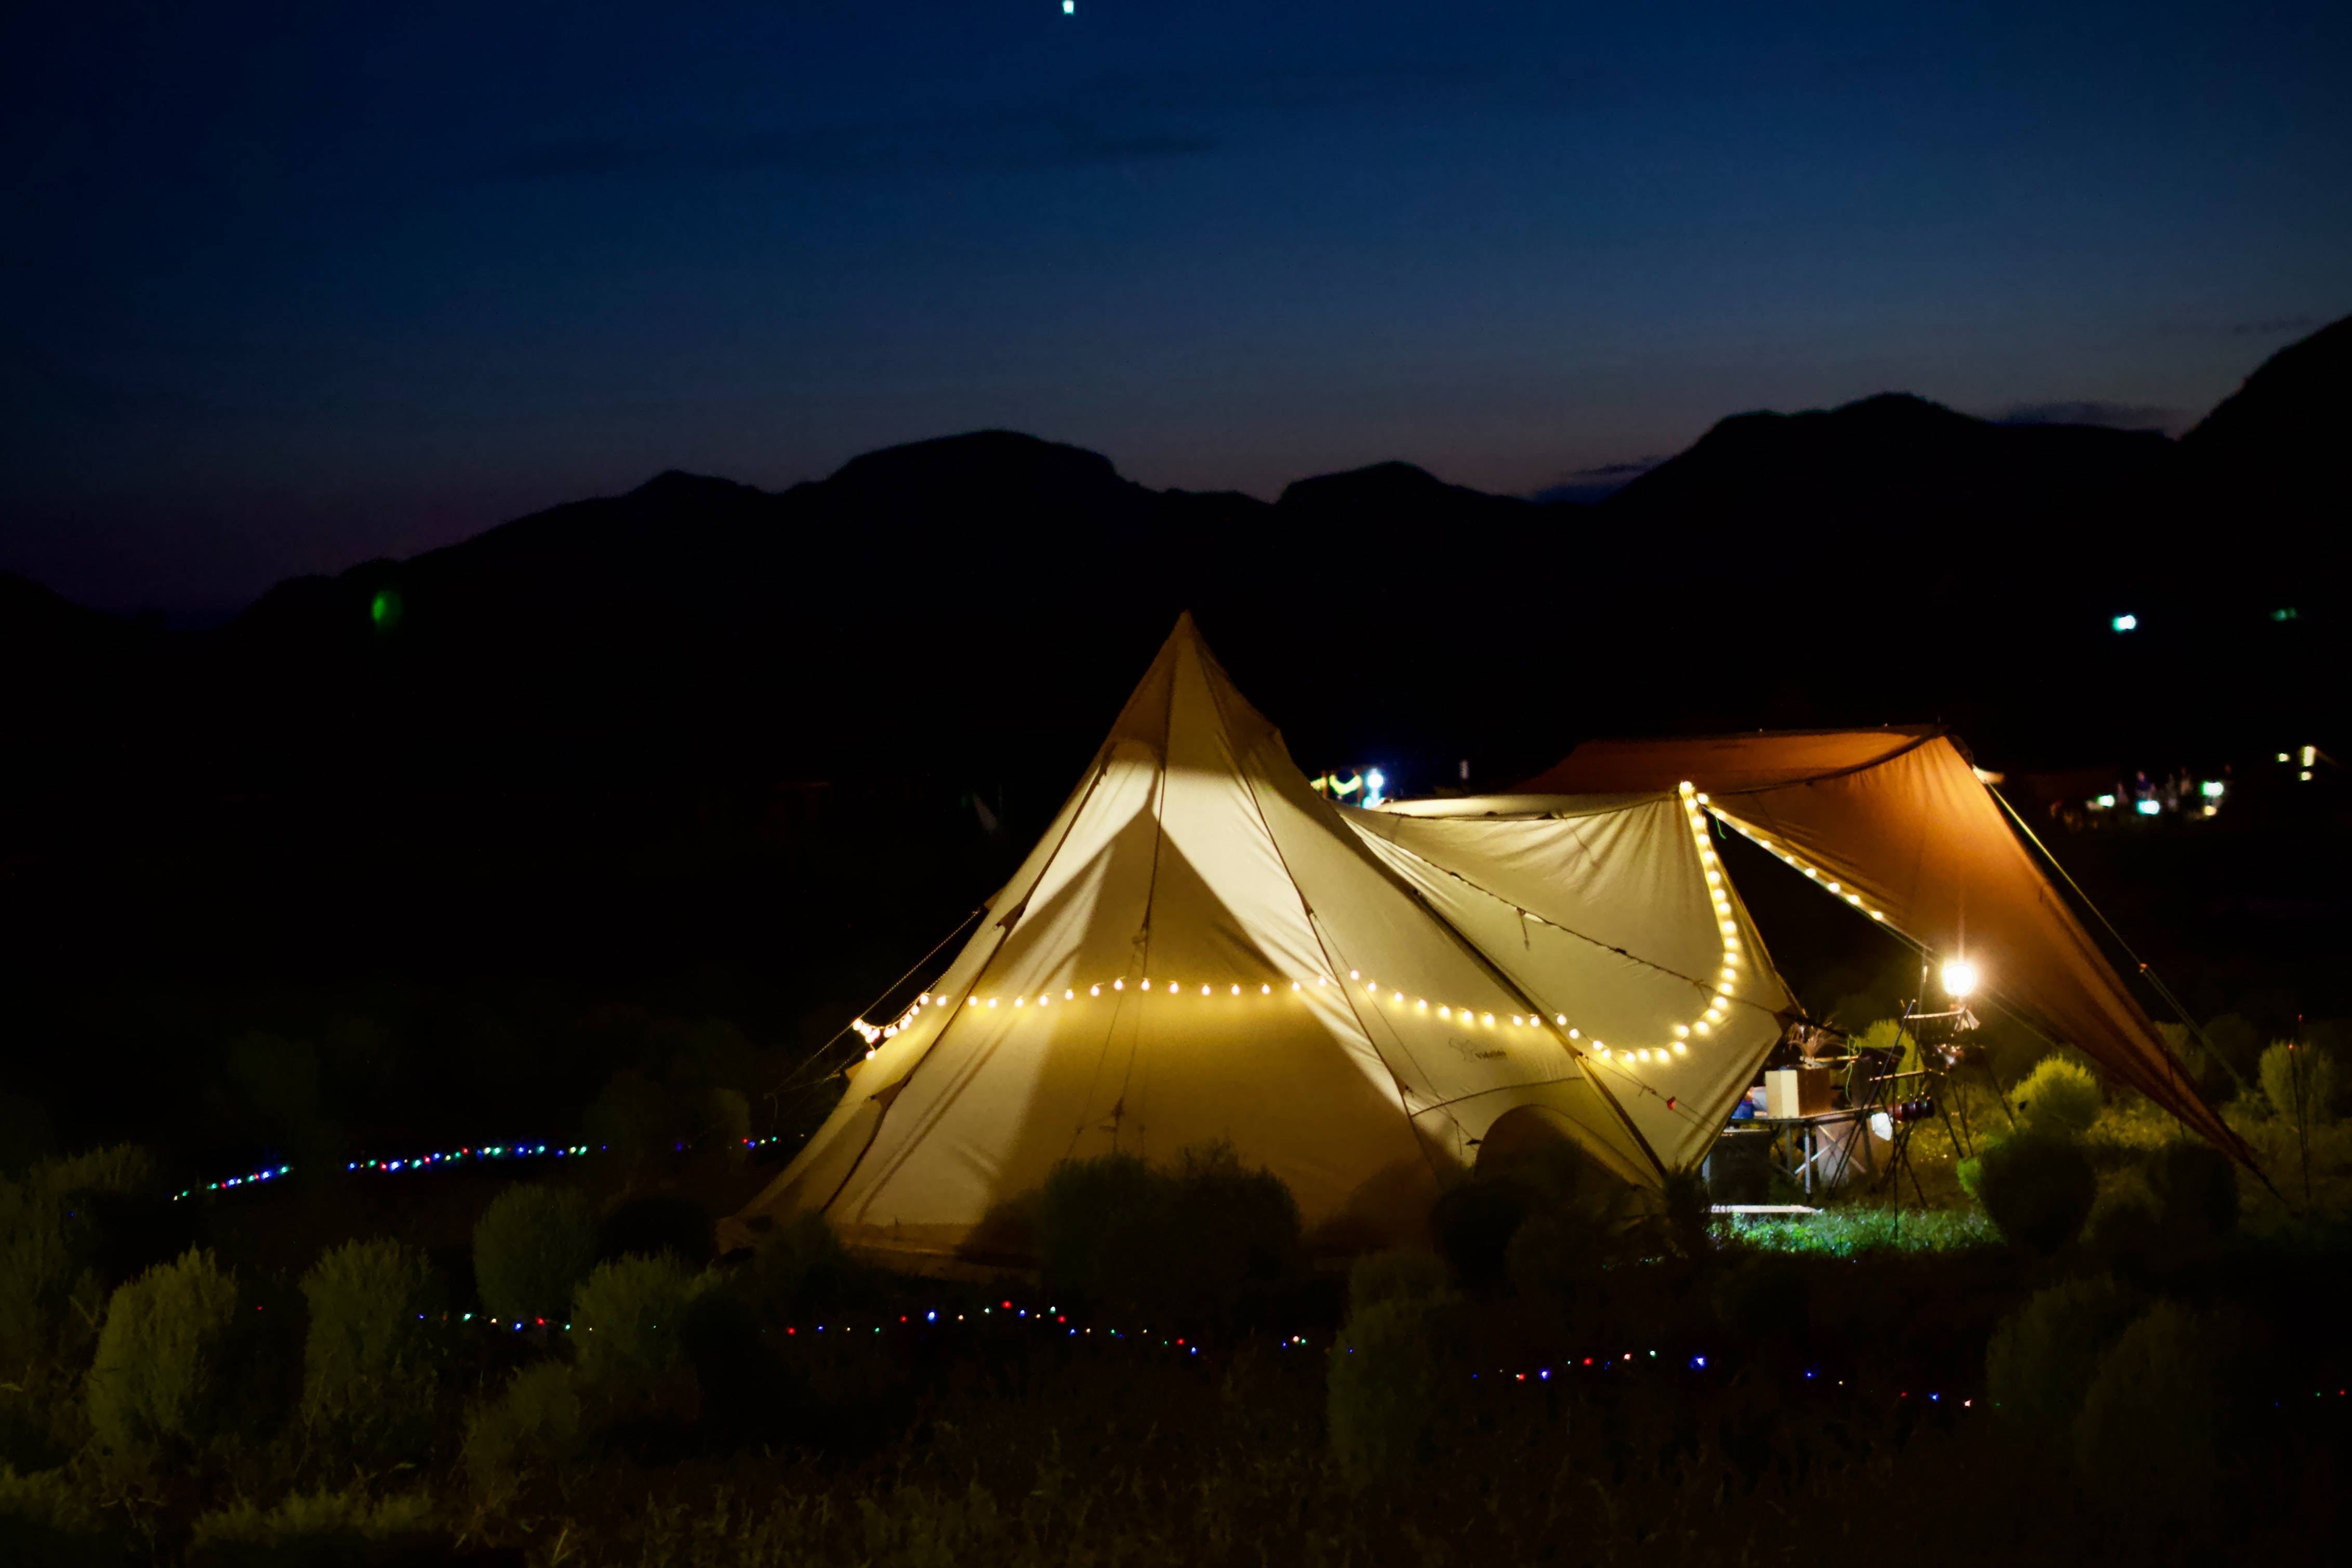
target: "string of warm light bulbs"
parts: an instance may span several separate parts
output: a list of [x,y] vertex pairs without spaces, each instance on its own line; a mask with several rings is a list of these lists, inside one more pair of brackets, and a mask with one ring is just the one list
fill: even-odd
[[[1722,944],[1719,969],[1702,987],[1708,992],[1706,1008],[1687,1022],[1673,1024],[1671,1041],[1653,1047],[1613,1047],[1571,1026],[1566,1014],[1508,1013],[1408,996],[1404,991],[1350,968],[1344,985],[1381,1006],[1465,1027],[1563,1030],[1573,1048],[1622,1069],[1646,1064],[1664,1065],[1689,1053],[1694,1037],[1702,1040],[1721,1026],[1738,979],[1743,950],[1725,878],[1708,837],[1703,796],[1685,783],[1680,796],[1707,884]],[[850,1026],[865,1043],[866,1058],[933,1010],[1044,1010],[1135,994],[1172,1000],[1264,1000],[1329,990],[1343,984],[1335,975],[1318,975],[1279,983],[1196,984],[1140,977],[1132,984],[1125,977],[1014,994],[988,996],[970,992],[959,1001],[947,992],[925,992],[891,1021],[878,1026],[858,1016]],[[1542,925],[1555,924],[1530,911],[1521,911]]]
[[[1838,881],[1805,859],[1773,835],[1717,810],[1712,815],[1738,832],[1874,921],[1883,923],[1886,919],[1885,912],[1868,904],[1860,893]],[[1707,797],[1701,794],[1695,797],[1699,805],[1705,805]]]

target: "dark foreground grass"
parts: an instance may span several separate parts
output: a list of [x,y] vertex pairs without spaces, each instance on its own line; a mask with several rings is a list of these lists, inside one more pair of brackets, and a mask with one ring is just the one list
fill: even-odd
[[2282,1411],[2266,1439],[2227,1462],[2227,1484],[2210,1498],[2128,1502],[2004,1436],[1993,1415],[1851,1379],[1843,1387],[1750,1369],[1711,1376],[1675,1367],[1488,1384],[1465,1396],[1442,1453],[1388,1485],[1351,1489],[1325,1461],[1320,1357],[1259,1348],[1202,1362],[1129,1353],[1030,1354],[1013,1366],[961,1368],[899,1437],[862,1457],[743,1455],[651,1464],[620,1455],[538,1488],[500,1518],[475,1521],[469,1540],[522,1547],[535,1562],[628,1564],[1694,1563],[1812,1562],[1824,1552],[1900,1555],[1906,1563],[2317,1561],[2336,1530],[2340,1411]]

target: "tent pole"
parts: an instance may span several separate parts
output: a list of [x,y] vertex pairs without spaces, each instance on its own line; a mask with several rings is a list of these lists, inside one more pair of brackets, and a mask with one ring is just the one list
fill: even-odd
[[1989,784],[1984,786],[2042,857],[2074,892],[2082,904],[2096,917],[2159,996],[2203,1047],[2209,1056],[2219,1061],[2242,1090],[2250,1086],[2235,1066],[2215,1047],[2202,1026],[2188,1012],[2169,988],[2101,910],[1998,789]]

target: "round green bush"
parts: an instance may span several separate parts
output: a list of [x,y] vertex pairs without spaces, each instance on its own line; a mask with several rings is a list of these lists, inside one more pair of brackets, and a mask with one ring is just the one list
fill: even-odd
[[238,1290],[235,1279],[205,1251],[192,1250],[173,1263],[162,1265],[117,1289],[109,1303],[87,1385],[87,1409],[99,1446],[120,1463],[141,1467],[172,1449],[185,1451],[200,1446],[226,1429],[232,1394],[226,1366],[237,1324]]
[[2033,1130],[1990,1142],[1975,1163],[1972,1189],[1996,1227],[2011,1245],[2029,1252],[2050,1254],[2066,1246],[2080,1233],[2096,1196],[2097,1177],[2087,1157],[2073,1142]]
[[1459,1417],[1467,1387],[1468,1365],[1460,1351],[1459,1299],[1449,1292],[1391,1299],[1350,1314],[1329,1352],[1327,1387],[1328,1429],[1332,1456],[1343,1478],[1357,1488],[1392,1479],[1423,1465],[1440,1451],[1448,1424]]
[[2335,1118],[2338,1091],[2337,1070],[2333,1056],[2322,1047],[2279,1040],[2263,1050],[2259,1060],[2258,1078],[2271,1113],[2291,1123],[2309,1126],[2325,1124]]
[[1286,1186],[1270,1173],[1244,1166],[1228,1144],[1213,1144],[1184,1151],[1175,1171],[1158,1170],[1132,1155],[1114,1154],[1058,1165],[1040,1193],[1034,1222],[1042,1273],[1051,1294],[1082,1300],[1097,1310],[1152,1313],[1158,1321],[1228,1324],[1256,1309],[1304,1270],[1305,1252],[1299,1211]]
[[506,1190],[488,1206],[474,1228],[473,1251],[478,1293],[490,1314],[500,1319],[561,1321],[575,1287],[595,1263],[598,1243],[597,1217],[587,1200],[574,1190],[527,1183]]
[[1148,1298],[1158,1268],[1157,1243],[1167,1207],[1166,1179],[1138,1156],[1118,1152],[1056,1164],[1044,1184],[1034,1217],[1041,1274],[1048,1293],[1060,1299],[1076,1298],[1100,1309],[1131,1309]]
[[499,1396],[477,1407],[469,1416],[462,1450],[462,1464],[478,1496],[495,1506],[519,1490],[530,1475],[562,1465],[579,1452],[587,1428],[573,1369],[557,1362],[541,1362],[518,1371]]
[[2216,1502],[2217,1463],[2228,1452],[2231,1373],[2237,1338],[2225,1318],[2170,1301],[2158,1301],[2122,1331],[2100,1361],[2074,1423],[2074,1454],[2079,1472],[2095,1493],[2116,1504],[2145,1509],[2161,1516],[2198,1517]]
[[1542,1206],[1540,1197],[1527,1185],[1507,1178],[1479,1178],[1459,1183],[1442,1194],[1431,1209],[1429,1226],[1437,1248],[1466,1289],[1488,1289],[1499,1285],[1507,1279],[1510,1244],[1521,1227]]
[[627,1257],[600,1265],[577,1287],[570,1317],[578,1373],[584,1389],[614,1399],[641,1398],[653,1393],[684,1365],[680,1338],[688,1307],[699,1289],[698,1280],[673,1256]]
[[2139,1298],[2106,1276],[2065,1281],[2037,1292],[1998,1324],[1986,1352],[1986,1387],[1989,1399],[2001,1419],[2042,1441],[2063,1443],[2068,1436],[2084,1394],[2095,1376],[2103,1352],[2139,1308]]
[[2078,1137],[2095,1123],[2105,1103],[2096,1077],[2085,1068],[2066,1057],[2053,1055],[2042,1059],[2015,1089],[2012,1096],[2026,1131],[2058,1138]]
[[804,1214],[783,1225],[760,1243],[751,1260],[749,1289],[766,1312],[785,1322],[807,1313],[835,1311],[870,1301],[877,1294],[877,1281],[845,1249],[831,1225],[820,1214]]
[[1433,1253],[1414,1248],[1398,1248],[1362,1255],[1353,1262],[1349,1276],[1348,1302],[1351,1314],[1389,1301],[1433,1298],[1448,1291],[1451,1278],[1444,1262]]
[[334,1433],[358,1451],[386,1457],[405,1456],[429,1441],[436,1381],[425,1317],[436,1310],[429,1268],[422,1254],[392,1239],[352,1241],[323,1254],[300,1283],[310,1310],[304,1350],[302,1414],[314,1427]]

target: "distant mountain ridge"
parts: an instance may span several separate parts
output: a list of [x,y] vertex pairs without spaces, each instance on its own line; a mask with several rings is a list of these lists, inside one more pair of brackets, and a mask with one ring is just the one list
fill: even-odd
[[[1801,414],[1743,413],[1593,504],[1491,496],[1398,461],[1297,480],[1275,500],[1139,486],[1097,452],[995,429],[883,448],[781,492],[670,470],[624,494],[559,505],[413,558],[279,584],[222,629],[180,637],[146,677],[138,721],[93,719],[94,734],[173,724],[187,764],[220,777],[312,778],[362,765],[462,776],[662,778],[680,768],[834,776],[897,767],[917,729],[922,765],[1058,768],[1186,607],[1268,711],[1296,717],[1305,760],[1372,744],[1438,756],[1504,744],[1541,766],[1579,733],[1946,716],[2047,752],[2081,742],[2085,725],[2164,722],[2202,676],[2192,647],[2161,681],[2141,668],[2086,710],[2053,699],[2052,668],[2100,682],[2115,658],[2152,657],[2176,627],[2238,625],[2276,595],[2330,593],[2296,568],[2313,517],[2347,513],[2343,447],[2351,320],[2281,352],[2182,440],[2095,426],[1994,424],[1900,393]],[[21,642],[79,648],[128,628],[67,614],[26,585],[0,583],[0,609]],[[2127,650],[2105,633],[2108,615],[2131,607],[2151,629]],[[2269,721],[2217,688],[2215,708],[2242,727]],[[2226,519],[2228,551],[2200,542]]]

